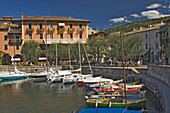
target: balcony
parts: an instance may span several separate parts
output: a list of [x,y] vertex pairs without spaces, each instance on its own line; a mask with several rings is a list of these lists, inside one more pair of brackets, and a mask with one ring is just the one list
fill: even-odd
[[29,29],[28,28],[25,30],[25,34],[32,34],[34,30],[33,28]]
[[8,44],[11,46],[17,45],[21,45],[23,40],[24,39],[17,39],[9,38],[9,40]]
[[75,30],[74,28],[68,28],[68,34],[73,34]]
[[36,33],[37,34],[43,34],[44,32],[44,28],[40,29],[41,28],[37,28]]
[[58,30],[58,34],[63,34],[65,30],[64,28],[61,29],[60,27]]
[[82,33],[84,32],[84,28],[78,28],[77,33],[83,34]]
[[53,34],[55,31],[55,29],[54,28],[50,29],[48,27],[47,33],[49,34]]

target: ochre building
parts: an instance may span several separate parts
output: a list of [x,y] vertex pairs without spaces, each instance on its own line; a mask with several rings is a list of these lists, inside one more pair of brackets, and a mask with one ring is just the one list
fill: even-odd
[[11,59],[18,60],[22,60],[21,50],[24,43],[25,42],[32,40],[39,42],[42,44],[46,44],[49,45],[53,43],[61,43],[65,44],[70,43],[75,43],[79,42],[81,43],[85,43],[88,38],[88,25],[90,21],[89,20],[81,19],[77,19],[69,17],[65,17],[47,16],[25,16],[22,12],[22,16],[21,19],[15,18],[11,16],[5,16],[2,18],[0,18],[0,51],[1,51],[6,54],[3,55],[3,60],[4,64],[9,64],[10,61],[11,63]]

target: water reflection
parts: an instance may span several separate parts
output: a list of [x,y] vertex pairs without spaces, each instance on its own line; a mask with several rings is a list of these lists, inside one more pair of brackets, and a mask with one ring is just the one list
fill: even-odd
[[[70,84],[64,85],[60,83],[55,83],[51,84],[47,82],[34,82],[30,80],[19,80],[21,81],[10,82],[0,83],[0,113],[70,113],[73,111],[79,111],[83,108],[85,107],[85,103],[84,99],[85,89],[84,87],[78,87],[74,84]],[[154,106],[155,107],[153,103],[156,103],[156,107],[158,108],[159,102],[156,102],[155,98],[151,92],[147,91],[148,105],[147,104],[148,113],[158,113],[154,110]],[[154,102],[149,100],[154,100]]]
[[60,83],[50,84],[47,82],[40,82],[36,83],[28,80],[29,81],[23,82],[17,82],[1,84],[0,89],[1,90],[0,94],[0,98],[1,102],[0,105],[0,109],[1,113],[50,113],[70,113],[75,110],[78,111],[84,107],[85,103],[83,99],[84,93],[84,92],[83,88],[77,88],[75,84],[65,85],[64,85]]

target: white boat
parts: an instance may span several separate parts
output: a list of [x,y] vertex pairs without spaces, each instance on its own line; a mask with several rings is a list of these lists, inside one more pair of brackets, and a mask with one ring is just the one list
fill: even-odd
[[13,80],[24,79],[29,77],[33,74],[29,73],[26,73],[18,70],[16,66],[14,68],[14,72],[10,72],[10,71],[8,72],[4,72],[0,73],[0,77],[1,81],[9,80]]
[[50,67],[49,71],[46,70],[42,72],[38,73],[33,73],[31,77],[32,77],[33,81],[46,81],[48,79],[48,75],[49,76],[54,73],[55,73]]

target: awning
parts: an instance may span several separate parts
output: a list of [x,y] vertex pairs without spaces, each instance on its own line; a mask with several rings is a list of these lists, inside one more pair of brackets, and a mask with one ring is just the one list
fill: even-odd
[[46,60],[46,57],[39,57],[39,60],[43,61],[41,60]]
[[11,58],[11,61],[21,61],[21,58]]
[[59,26],[65,26],[65,23],[59,23]]

